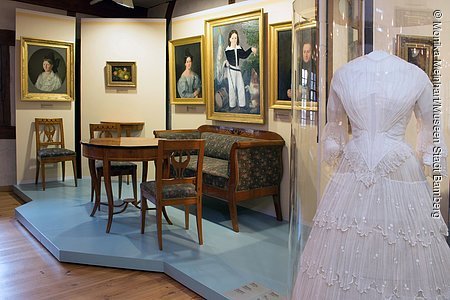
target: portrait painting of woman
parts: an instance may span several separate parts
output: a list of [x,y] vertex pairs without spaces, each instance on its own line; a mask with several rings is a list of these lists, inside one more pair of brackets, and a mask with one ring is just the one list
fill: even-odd
[[[59,89],[61,86],[61,80],[57,73],[57,65],[55,66],[55,60],[54,56],[51,52],[43,58],[42,67],[43,71],[38,77],[35,84],[35,87],[40,90],[46,92],[52,92]],[[57,64],[59,64],[59,60],[58,62]]]
[[66,77],[65,70],[65,61],[61,54],[50,48],[41,48],[34,52],[30,57],[28,64],[28,71],[30,83],[29,86],[29,90],[34,92],[57,93],[65,92],[65,81]]
[[169,41],[169,73],[171,97],[171,104],[204,104],[204,100],[203,95],[204,93],[202,77],[203,73],[203,63],[202,59],[203,55],[203,51],[202,47],[203,41],[203,36],[192,37]]
[[177,84],[177,91],[181,98],[201,98],[201,81],[200,77],[197,73],[192,70],[192,66],[194,61],[193,57],[190,53],[186,53],[184,60],[185,64],[185,69],[179,78]]
[[72,101],[74,93],[74,60],[73,43],[56,41],[27,38],[21,38],[21,99],[25,101]]

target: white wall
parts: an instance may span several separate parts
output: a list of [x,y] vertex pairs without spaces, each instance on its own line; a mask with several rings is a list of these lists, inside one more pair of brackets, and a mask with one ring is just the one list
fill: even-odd
[[[97,123],[101,121],[145,121],[145,127],[140,136],[153,137],[153,130],[165,128],[165,94],[166,52],[165,19],[142,19],[138,20],[122,19],[93,19],[82,19],[81,24],[81,97],[82,101],[81,110],[82,139],[89,139],[89,123]],[[106,88],[104,71],[107,61],[135,61],[137,68],[137,88]],[[87,160],[83,157],[83,175],[88,176]],[[154,173],[150,170],[149,175]]]
[[[0,140],[0,160],[2,163],[2,167],[0,170],[0,187],[5,186],[9,186],[15,184],[17,180],[16,171],[16,140],[12,139],[5,140]],[[47,8],[43,8],[38,6],[6,0],[0,0],[0,29],[15,30],[16,8],[35,9],[48,12],[61,13],[61,11]],[[14,58],[15,56],[15,47],[10,47],[11,51],[10,55],[11,59],[11,93],[10,91],[11,99],[11,125],[16,126],[15,103],[15,80],[16,76],[15,74],[16,62]]]
[[[34,119],[40,117],[62,117],[64,121],[66,147],[70,149],[74,149],[74,102],[26,102],[20,100],[20,38],[25,37],[50,40],[54,40],[75,43],[75,18],[20,9],[16,10],[16,75],[15,80],[16,116],[16,155],[17,183],[34,182],[36,160],[35,159],[35,148]],[[53,164],[46,167],[46,176],[49,181],[56,179],[57,173],[60,173],[61,169],[60,165]],[[67,177],[73,176],[72,168],[67,168]]]
[[[289,214],[289,153],[288,153],[290,137],[290,116],[289,111],[281,111],[268,109],[267,89],[268,85],[267,76],[264,80],[264,100],[266,104],[266,121],[264,125],[212,121],[206,119],[206,109],[205,105],[171,105],[172,119],[172,129],[191,128],[196,128],[200,125],[205,124],[213,124],[246,128],[250,128],[274,131],[281,135],[286,142],[286,146],[283,152],[283,164],[284,174],[281,185],[281,199],[283,215],[286,220]],[[177,39],[204,34],[204,20],[230,16],[263,8],[266,18],[266,25],[269,24],[292,20],[292,0],[249,0],[230,5],[225,5],[227,1],[222,1],[224,6],[174,18],[172,21],[172,39]],[[240,204],[271,215],[275,215],[271,197],[264,197],[266,198],[242,203]],[[268,67],[269,63],[267,33],[268,26],[265,26],[265,31],[264,35],[265,41],[264,73],[268,75]],[[181,1],[176,5],[175,9],[188,9],[182,7],[190,1]]]

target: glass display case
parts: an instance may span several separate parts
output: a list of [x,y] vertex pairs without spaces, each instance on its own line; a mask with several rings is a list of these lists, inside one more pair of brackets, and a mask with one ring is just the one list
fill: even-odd
[[[293,291],[302,270],[301,256],[313,226],[326,226],[319,220],[313,220],[319,203],[336,169],[323,162],[324,157],[322,145],[329,107],[330,87],[335,72],[349,62],[375,50],[379,53],[395,55],[421,68],[429,77],[433,84],[433,75],[438,71],[441,75],[440,94],[442,98],[449,94],[448,86],[441,80],[450,75],[448,68],[447,55],[443,50],[450,48],[450,39],[446,36],[441,38],[440,51],[441,57],[436,58],[436,34],[445,18],[445,12],[450,15],[450,3],[439,1],[432,4],[421,1],[391,0],[387,1],[341,0],[322,1],[314,0],[294,0],[293,5],[292,35],[293,39],[292,68],[292,109],[290,159],[290,235],[289,244],[290,254],[289,299],[298,299]],[[440,185],[440,210],[444,220],[448,223],[448,180],[443,179]],[[414,116],[406,129],[406,141],[415,148],[417,140],[417,123]],[[440,116],[442,128],[446,129],[442,139],[448,141],[448,121],[450,104],[443,103]],[[352,139],[352,129],[349,120],[345,120],[348,136]],[[321,270],[323,277],[327,278],[326,270]],[[361,83],[357,80],[351,84],[357,85]],[[303,266],[303,272],[310,266]],[[427,180],[432,182],[432,177]]]

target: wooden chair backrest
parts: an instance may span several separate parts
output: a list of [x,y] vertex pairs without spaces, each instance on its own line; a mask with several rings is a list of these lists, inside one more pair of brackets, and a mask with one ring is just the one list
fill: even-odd
[[[90,131],[90,138],[103,138],[120,137],[121,135],[121,127],[119,124],[115,123],[99,123],[97,124],[91,124],[89,125]],[[97,137],[96,135],[97,132]]]
[[[161,199],[163,187],[169,185],[188,183],[193,183],[196,187],[197,195],[201,195],[202,191],[202,173],[205,141],[200,139],[191,139],[187,140],[158,140],[158,154],[156,170],[156,180],[157,190],[160,194],[158,198]],[[191,177],[185,177],[185,171],[193,155],[193,151],[195,151],[197,156],[197,164],[196,173]],[[174,176],[169,176],[169,170],[172,170]]]
[[43,148],[47,148],[50,146],[65,148],[63,122],[63,118],[35,118],[36,143],[36,150],[38,151]]

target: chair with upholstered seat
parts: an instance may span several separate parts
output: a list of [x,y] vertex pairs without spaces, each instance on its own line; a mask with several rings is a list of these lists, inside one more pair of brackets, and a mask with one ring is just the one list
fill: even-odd
[[77,187],[76,168],[76,152],[65,148],[64,132],[63,125],[63,118],[35,118],[36,146],[36,170],[35,183],[38,184],[39,172],[41,169],[42,184],[42,188],[44,191],[46,187],[45,164],[62,162],[62,180],[65,181],[65,161],[72,161],[75,184]]
[[[118,197],[121,198],[122,194],[122,175],[131,175],[132,177],[133,193],[134,199],[137,199],[137,165],[133,163],[129,162],[115,162],[111,162],[110,172],[111,176],[118,176]],[[100,123],[98,124],[90,124],[90,138],[106,138],[121,137],[121,128],[119,124],[113,123]],[[99,188],[99,194],[100,196],[101,179],[103,176],[103,161],[96,161],[96,167],[97,181]],[[94,191],[94,185],[91,181],[91,202],[93,201]]]
[[[144,233],[146,212],[147,209],[156,209],[157,230],[159,249],[162,250],[162,216],[163,212],[168,223],[172,224],[167,215],[165,210],[165,206],[184,205],[185,211],[185,228],[189,229],[189,205],[196,205],[196,219],[199,244],[203,245],[202,228],[202,172],[204,152],[204,140],[159,140],[158,145],[158,155],[156,163],[156,181],[152,181],[141,183],[141,233]],[[186,169],[189,164],[197,165],[196,170],[193,174],[187,175]],[[155,204],[156,208],[148,208],[147,203],[147,199]]]

